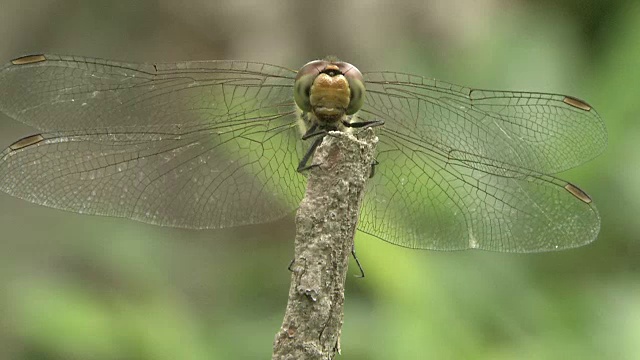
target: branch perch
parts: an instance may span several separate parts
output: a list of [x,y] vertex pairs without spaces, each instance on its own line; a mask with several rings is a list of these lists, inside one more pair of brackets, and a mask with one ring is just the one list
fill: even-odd
[[315,151],[313,163],[318,165],[309,170],[306,194],[296,214],[296,224],[295,253],[287,308],[282,325],[275,338],[272,360],[331,359],[340,351],[340,337],[343,320],[344,289],[349,260],[353,246],[361,202],[363,197],[365,184],[371,172],[377,138],[370,128],[359,133],[358,137],[342,132],[330,132]]

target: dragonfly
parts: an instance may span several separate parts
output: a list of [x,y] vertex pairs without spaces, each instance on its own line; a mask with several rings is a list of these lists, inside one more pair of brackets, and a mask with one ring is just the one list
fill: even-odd
[[595,241],[600,227],[600,216],[591,198],[576,185],[556,176],[597,156],[606,148],[607,134],[604,123],[592,105],[575,97],[550,93],[475,89],[401,72],[361,72],[352,65],[331,58],[307,63],[300,71],[258,62],[234,61],[191,61],[168,64],[137,64],[74,56],[30,55],[15,59],[0,69],[0,111],[38,131],[9,145],[0,155],[0,189],[9,194],[45,206],[85,214],[121,217],[163,226],[196,229],[211,229],[272,222],[293,212],[303,197],[306,183],[305,167],[319,138],[329,130],[358,132],[362,127],[373,127],[379,139],[374,175],[368,182],[357,227],[360,231],[399,246],[418,249],[443,250],[479,249],[506,252],[539,252],[572,248]]

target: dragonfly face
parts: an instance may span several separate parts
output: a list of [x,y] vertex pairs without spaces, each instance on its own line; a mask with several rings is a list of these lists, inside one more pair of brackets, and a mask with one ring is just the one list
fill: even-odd
[[443,250],[478,249],[513,252],[549,251],[575,247],[595,240],[601,221],[591,198],[579,188],[555,175],[602,153],[607,141],[605,126],[593,107],[576,98],[557,94],[472,89],[414,75],[390,72],[359,72],[350,64],[334,61],[313,61],[297,72],[269,64],[234,61],[210,61],[169,64],[133,64],[71,56],[37,55],[16,59],[0,69],[0,111],[35,128],[39,131],[8,146],[0,155],[0,190],[38,204],[76,212],[123,217],[159,225],[189,228],[217,228],[273,221],[295,210],[304,193],[306,178],[294,169],[309,147],[298,131],[300,109],[307,125],[339,130],[357,123],[385,122],[375,129],[379,138],[376,174],[368,183],[358,229],[391,243],[412,248]]
[[337,127],[344,115],[353,115],[361,108],[364,102],[365,90],[364,81],[361,73],[354,65],[338,61],[316,60],[308,63],[299,70],[294,83],[294,98],[298,107],[307,113],[312,114],[321,125],[332,125]]

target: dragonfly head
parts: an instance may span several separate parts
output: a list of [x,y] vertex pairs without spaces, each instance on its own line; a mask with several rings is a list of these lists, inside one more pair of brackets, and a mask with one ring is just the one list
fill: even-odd
[[365,92],[364,81],[361,73],[356,67],[348,63],[337,61],[318,60],[307,63],[299,70],[294,83],[294,98],[297,105],[304,111],[313,113],[321,122],[332,123],[337,122],[345,115],[351,115],[357,112],[363,105]]

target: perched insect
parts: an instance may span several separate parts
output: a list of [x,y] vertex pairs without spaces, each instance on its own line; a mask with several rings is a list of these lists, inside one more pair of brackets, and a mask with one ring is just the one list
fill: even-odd
[[595,240],[601,221],[590,197],[576,186],[553,175],[578,165],[602,152],[608,141],[604,124],[592,106],[576,98],[557,94],[472,89],[414,75],[389,72],[360,73],[354,66],[332,59],[309,62],[298,72],[267,64],[236,61],[209,61],[168,64],[132,64],[70,56],[34,55],[15,59],[0,70],[0,111],[41,131],[12,144],[0,155],[0,189],[12,195],[46,206],[82,213],[122,217],[160,225],[188,228],[217,228],[273,221],[293,211],[303,196],[306,178],[299,170],[305,170],[315,147],[328,130],[348,131],[373,125],[379,138],[376,173],[369,181],[358,229],[396,245],[419,249],[453,250],[473,248],[509,252],[536,252],[576,247]]

